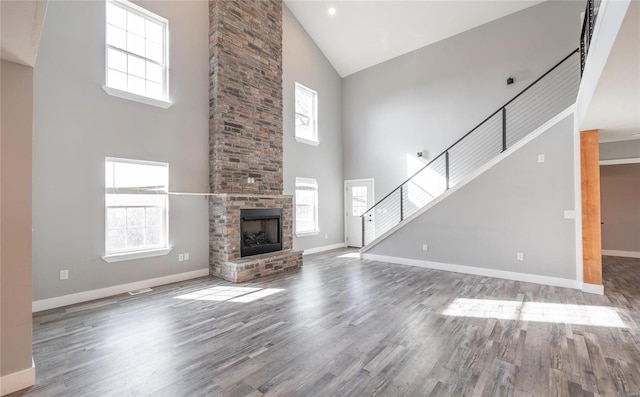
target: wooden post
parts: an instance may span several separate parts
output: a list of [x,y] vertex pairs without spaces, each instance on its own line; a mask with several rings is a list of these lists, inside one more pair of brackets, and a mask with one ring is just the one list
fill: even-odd
[[581,174],[582,233],[583,251],[583,282],[595,285],[602,285],[601,229],[600,183],[598,130],[589,130],[580,132]]

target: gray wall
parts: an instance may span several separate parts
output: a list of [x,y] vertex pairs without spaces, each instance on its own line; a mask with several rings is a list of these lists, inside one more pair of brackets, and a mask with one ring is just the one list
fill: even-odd
[[640,164],[632,164],[610,165],[600,167],[601,185],[601,218],[603,223],[602,228],[602,249],[635,252],[640,253]]
[[[575,280],[576,276],[575,243],[575,229],[574,220],[564,219],[564,210],[574,209],[573,118],[572,114],[558,124],[465,186],[371,249],[368,253],[482,268],[533,274]],[[516,261],[517,252],[524,252],[524,262]],[[538,154],[545,154],[545,163],[537,163]],[[429,244],[429,252],[422,251],[422,244]]]
[[31,248],[32,244],[31,231],[31,199],[32,195],[31,176],[32,170],[31,157],[33,105],[33,68],[8,62],[2,61],[0,81],[1,144],[0,163],[1,174],[0,181],[0,245],[1,249],[0,262],[0,377],[31,368],[32,340],[31,296]]
[[[170,191],[207,192],[208,181],[208,3],[201,1],[135,1],[141,6],[168,19],[170,24],[170,96],[174,105],[167,110],[110,96],[101,87],[104,82],[104,2],[55,1],[49,3],[34,77],[33,208],[33,299],[37,300],[196,270],[208,268],[208,217],[206,201],[203,197],[170,197],[170,241],[173,251],[166,256],[107,264],[100,257],[104,252],[104,158],[110,156],[168,162],[170,167]],[[178,263],[178,253],[190,252],[190,261]],[[69,269],[69,279],[61,282],[58,275],[61,269]]]
[[[294,249],[306,249],[325,246],[344,242],[343,216],[342,131],[341,127],[342,109],[342,80],[290,11],[283,4],[283,49],[284,163],[284,193],[292,196],[295,192],[295,177],[313,178],[317,180],[319,189],[319,235],[299,237],[294,235]],[[294,86],[296,81],[318,92],[319,136],[320,145],[314,146],[298,142],[294,138]]]
[[600,160],[628,159],[629,158],[640,158],[640,138],[635,140],[620,141],[614,142],[600,143],[599,148],[599,152]]
[[[577,47],[580,31],[580,14],[585,4],[579,1],[549,1],[373,67],[345,78],[343,82],[344,179],[375,177],[376,199],[380,199],[413,173],[420,164],[434,157],[480,122]],[[426,149],[426,156],[419,160],[414,156],[418,147]],[[505,81],[510,75],[515,78],[516,84],[507,86]]]

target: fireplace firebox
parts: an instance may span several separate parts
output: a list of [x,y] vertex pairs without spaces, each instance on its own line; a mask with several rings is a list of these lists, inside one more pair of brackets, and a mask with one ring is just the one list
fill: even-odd
[[278,251],[282,250],[282,227],[281,223],[282,215],[282,208],[254,208],[252,209],[241,209],[240,225],[241,239],[241,257],[249,256]]

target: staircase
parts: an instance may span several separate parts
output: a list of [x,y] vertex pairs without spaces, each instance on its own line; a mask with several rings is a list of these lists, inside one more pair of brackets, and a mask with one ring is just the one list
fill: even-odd
[[575,103],[580,82],[581,68],[580,49],[576,49],[500,108],[442,152],[416,173],[366,211],[361,217],[362,221],[363,250],[397,226],[409,220],[413,215],[451,188],[470,177],[473,172],[500,154],[506,151],[546,122],[570,106]]

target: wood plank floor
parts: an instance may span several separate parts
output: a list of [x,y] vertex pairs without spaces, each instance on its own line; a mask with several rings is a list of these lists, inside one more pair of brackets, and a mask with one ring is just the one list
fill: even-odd
[[351,250],[340,250],[306,257],[303,270],[236,286],[215,278],[203,278],[156,288],[152,292],[136,296],[124,295],[35,314],[34,319],[34,355],[38,383],[30,390],[13,396],[443,396],[640,396],[640,260],[606,257],[604,269],[606,297],[574,290],[362,260]]

